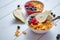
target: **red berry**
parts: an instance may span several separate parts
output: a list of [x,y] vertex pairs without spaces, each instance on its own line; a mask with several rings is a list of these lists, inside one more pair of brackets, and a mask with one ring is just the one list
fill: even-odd
[[36,20],[37,22],[36,18],[32,18],[31,20],[35,22]]
[[30,20],[30,23],[34,23],[36,20],[37,19],[33,18]]
[[34,22],[35,21],[30,20],[30,24]]
[[34,8],[34,5],[30,2],[28,3],[30,7]]
[[25,7],[29,7],[29,4],[26,4]]
[[36,25],[40,22],[37,21],[32,24]]
[[32,12],[31,10],[27,10],[27,14],[29,15],[33,13]]
[[30,21],[30,25],[32,22],[35,26],[36,25],[39,23],[36,19],[37,18],[32,18]]

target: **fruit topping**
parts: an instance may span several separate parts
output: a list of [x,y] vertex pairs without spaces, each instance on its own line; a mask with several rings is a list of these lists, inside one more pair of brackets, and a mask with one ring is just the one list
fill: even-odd
[[35,22],[36,20],[37,22],[36,18],[32,18],[31,20]]
[[36,7],[32,8],[33,13],[35,10],[36,12]]
[[27,22],[30,23],[30,21]]
[[28,6],[27,8],[26,6],[26,10],[29,10]]
[[29,7],[29,10],[32,10],[32,7]]
[[59,39],[60,38],[60,34],[58,34],[56,38]]
[[31,18],[34,18],[36,16],[31,16]]
[[54,13],[53,17],[57,16],[55,15]]
[[30,16],[32,17],[28,22],[29,24],[33,23],[31,24],[37,25],[39,23],[36,19],[36,18],[33,17],[35,16]]
[[[45,22],[47,18],[50,22],[53,18],[53,15],[50,15],[54,13],[51,13],[51,11],[46,11],[48,10],[44,11],[43,13],[39,13],[39,14],[35,16],[36,19],[41,22]],[[54,16],[55,16],[56,15],[54,15]]]
[[37,25],[38,25],[38,23],[40,22],[36,21],[32,24]]
[[17,26],[17,29],[20,29],[20,26]]
[[16,6],[19,7],[20,7],[20,5]]
[[53,15],[52,11],[51,14],[52,15]]
[[33,13],[31,10],[27,10],[28,14],[29,15]]
[[26,4],[25,7],[29,7],[29,4]]
[[34,5],[33,4],[29,2],[29,3],[26,4],[25,7],[34,7]]
[[43,12],[42,11],[44,6],[43,3],[42,3],[38,1],[30,1],[26,3],[25,6],[26,10],[28,15],[35,13]]

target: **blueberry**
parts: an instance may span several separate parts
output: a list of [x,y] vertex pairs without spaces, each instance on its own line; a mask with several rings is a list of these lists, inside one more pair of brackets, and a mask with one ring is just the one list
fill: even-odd
[[34,18],[36,16],[31,16],[31,18]]
[[54,13],[53,17],[57,16],[55,15]]
[[32,7],[29,7],[29,10],[32,10]]
[[36,11],[33,7],[32,10],[32,11]]
[[28,23],[29,23],[32,18],[29,18]]
[[56,35],[60,37],[60,34]]
[[29,21],[33,18],[36,16],[31,16],[29,19]]
[[53,15],[53,12],[51,12],[51,15]]
[[59,33],[56,38],[59,39],[60,35]]
[[29,19],[29,21],[33,18],[36,16],[31,16]]
[[27,7],[26,8],[27,10],[31,10]]
[[36,11],[36,8],[32,8],[32,11]]
[[20,7],[20,5],[16,6],[19,7]]
[[59,37],[55,37],[58,39],[59,39]]
[[27,22],[30,23],[30,21]]
[[54,18],[56,15],[52,13],[54,12],[51,12],[51,16],[52,14]]
[[31,10],[32,10],[32,8],[28,8]]
[[17,29],[20,29],[20,26],[17,26]]

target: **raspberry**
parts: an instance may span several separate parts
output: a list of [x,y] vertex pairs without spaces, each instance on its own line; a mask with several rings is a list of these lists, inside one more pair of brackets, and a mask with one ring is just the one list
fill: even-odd
[[31,20],[35,22],[36,20],[37,22],[36,18],[32,18]]
[[36,25],[40,22],[37,21],[32,24]]

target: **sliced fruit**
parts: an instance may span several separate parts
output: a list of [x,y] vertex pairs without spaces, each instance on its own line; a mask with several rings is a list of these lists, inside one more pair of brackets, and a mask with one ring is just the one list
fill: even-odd
[[44,22],[46,19],[48,15],[43,13],[41,13],[39,14],[35,17],[39,22]]
[[25,23],[25,22],[22,12],[20,10],[16,9],[13,13],[13,14],[15,18],[20,20],[21,22]]
[[47,17],[51,16],[51,11],[44,11],[44,12],[39,14],[35,17],[38,21],[43,22],[47,19]]

